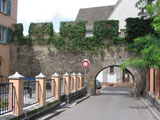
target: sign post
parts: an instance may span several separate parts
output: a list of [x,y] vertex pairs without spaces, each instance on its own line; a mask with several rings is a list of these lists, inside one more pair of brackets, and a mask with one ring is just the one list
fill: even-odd
[[[91,62],[87,59],[84,59],[82,62],[82,66],[85,70],[85,83],[86,85],[86,80],[87,68],[89,67],[90,63]],[[86,87],[88,88],[87,85]]]

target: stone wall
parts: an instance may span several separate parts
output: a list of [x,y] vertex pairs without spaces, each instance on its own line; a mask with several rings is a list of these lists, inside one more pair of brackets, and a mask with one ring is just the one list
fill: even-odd
[[[87,52],[83,53],[79,53],[67,52],[68,51],[62,52],[58,52],[55,48],[54,46],[45,45],[41,46],[37,45],[27,46],[28,45],[22,46],[18,46],[11,44],[10,47],[10,75],[18,71],[18,72],[26,77],[33,77],[41,72],[47,76],[52,76],[50,75],[56,72],[59,74],[63,74],[66,72],[71,73],[75,72],[76,73],[82,72],[80,73],[84,74],[84,70],[81,65],[82,60],[85,59],[89,59],[90,61],[90,66],[87,70],[87,81],[90,89],[91,87],[93,92],[94,91],[95,85],[95,79],[98,73],[104,68],[108,66],[115,65],[120,65],[122,62],[122,60],[131,57],[135,57],[135,55],[127,52],[126,53],[124,45],[114,46],[112,46],[112,50],[104,50],[104,54],[102,56],[100,55],[94,55]],[[126,68],[133,74],[136,80],[145,80],[145,71],[143,70],[138,69],[134,69],[130,67]]]

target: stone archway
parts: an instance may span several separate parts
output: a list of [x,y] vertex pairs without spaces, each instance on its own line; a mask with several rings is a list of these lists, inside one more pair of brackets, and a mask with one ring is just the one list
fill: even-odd
[[[104,75],[105,73],[106,75],[106,71],[105,70],[109,68],[110,70],[110,68],[114,68],[115,70],[115,68],[119,68],[119,70],[117,71],[115,71],[113,70],[114,74],[113,72],[114,76],[116,74],[117,75],[116,78],[116,83],[113,84],[117,84],[118,82],[121,83],[125,83],[126,82],[125,79],[126,79],[125,76],[125,72],[128,73],[127,76],[128,78],[128,75],[133,78],[128,81],[127,82],[133,85],[132,86],[134,85],[134,80],[135,78],[133,74],[131,73],[133,72],[131,72],[126,68],[122,70],[121,69],[120,71],[120,66],[118,65],[112,65],[110,66],[104,67],[103,69],[99,71],[95,77],[95,86],[96,88],[96,83],[97,77],[103,70],[103,79],[101,82],[104,83],[104,77],[107,77],[105,76]],[[111,74],[110,72],[109,74]],[[119,80],[120,79],[122,80]]]
[[[114,62],[118,64],[110,64],[111,65],[105,64],[105,63],[98,66],[98,64],[101,64],[99,63],[95,63],[93,64],[95,65],[90,68],[90,72],[89,70],[87,76],[88,82],[87,80],[88,88],[88,92],[92,94],[95,94],[96,89],[95,85],[96,87],[96,78],[98,73],[106,68],[113,66],[115,66],[120,67],[121,61],[122,60],[116,60],[116,62]],[[145,86],[145,71],[143,69],[137,68],[128,67],[124,69],[126,70],[126,71],[130,73],[135,83],[135,81],[140,81],[142,90]],[[113,61],[113,59],[110,59],[110,61]],[[97,66],[99,67],[94,67],[96,66]]]

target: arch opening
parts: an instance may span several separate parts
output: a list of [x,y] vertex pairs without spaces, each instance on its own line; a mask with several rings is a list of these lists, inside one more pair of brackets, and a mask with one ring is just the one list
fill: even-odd
[[97,88],[97,84],[96,81],[98,80],[101,84],[103,86],[115,86],[113,87],[117,86],[115,87],[120,86],[128,85],[132,87],[133,87],[134,83],[135,76],[134,78],[134,76],[130,70],[126,68],[123,70],[120,69],[120,65],[112,65],[105,67],[98,72],[95,77],[95,89]]

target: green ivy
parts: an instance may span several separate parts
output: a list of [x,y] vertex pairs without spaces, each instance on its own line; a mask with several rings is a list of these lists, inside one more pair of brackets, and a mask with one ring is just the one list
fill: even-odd
[[81,45],[83,42],[85,38],[86,31],[85,24],[87,22],[83,21],[79,21],[75,24],[68,24],[64,22],[61,22],[60,31],[60,37],[59,42],[64,44],[61,46],[64,47],[65,50],[69,50],[74,52],[78,52],[81,51]]
[[13,43],[14,42],[19,43],[21,39],[22,41],[23,37],[23,24],[13,24],[10,30],[11,39],[10,42]]
[[29,29],[29,36],[32,41],[40,43],[49,43],[50,41],[50,37],[54,36],[53,35],[53,24],[51,23],[31,23]]
[[106,20],[104,21],[96,21],[94,22],[93,31],[94,36],[99,40],[103,41],[104,40],[113,39],[113,37],[117,37],[118,35],[119,25],[119,21],[115,20]]
[[[86,22],[84,21],[79,21],[75,23],[72,24],[64,22],[61,22],[60,31],[60,33],[55,33],[53,29],[53,24],[51,23],[31,23],[29,29],[29,35],[27,36],[23,36],[23,32],[22,34],[23,29],[21,29],[21,39],[20,37],[18,38],[19,42],[18,41],[19,45],[29,44],[36,43],[40,44],[44,44],[48,43],[48,44],[52,43],[59,51],[65,51],[65,50],[74,52],[78,52],[89,51],[94,54],[103,54],[103,49],[106,48],[110,48],[110,45],[113,44],[120,44],[126,39],[120,38],[118,36],[118,26],[119,22],[117,21],[112,20],[109,20],[105,21],[97,21],[94,23],[94,27],[93,31],[94,35],[93,37],[86,37]],[[15,33],[12,33],[15,35],[19,32],[15,31]],[[24,27],[22,26],[21,26],[22,28]]]
[[30,41],[29,36],[23,36],[23,24],[13,24],[10,30],[10,42],[12,43],[16,43],[14,44],[20,45],[31,44],[31,39]]
[[151,33],[154,34],[154,30],[151,26],[151,24],[152,20],[150,19],[134,18],[127,18],[126,21],[126,40],[128,43],[132,43],[135,38],[141,37],[147,35]]

